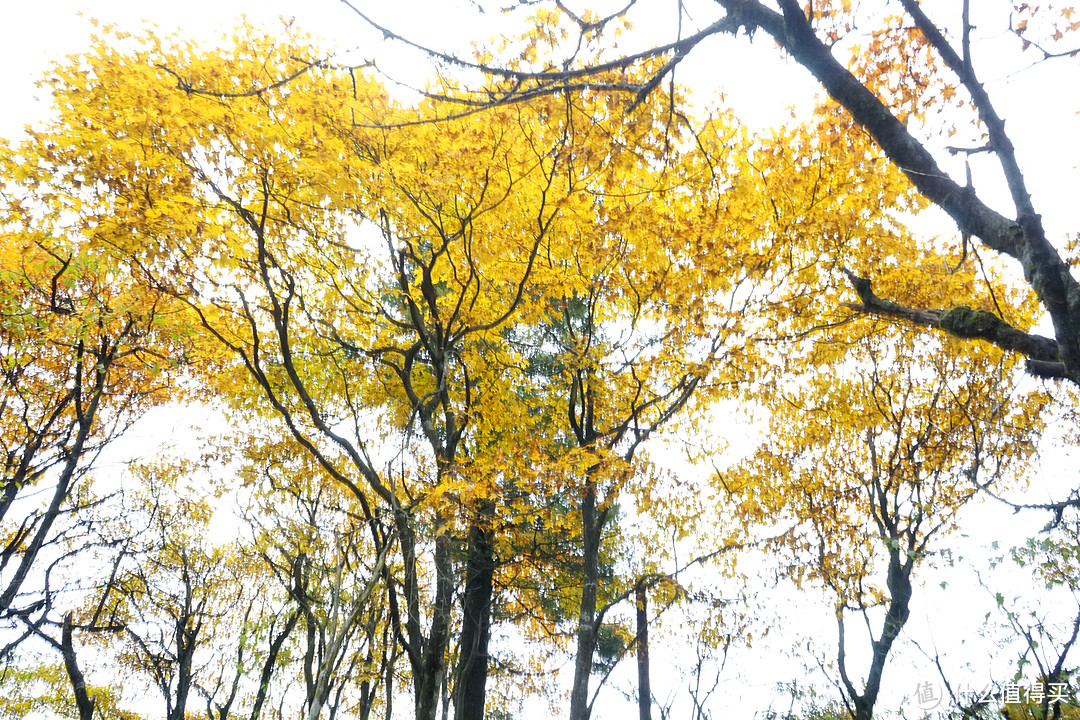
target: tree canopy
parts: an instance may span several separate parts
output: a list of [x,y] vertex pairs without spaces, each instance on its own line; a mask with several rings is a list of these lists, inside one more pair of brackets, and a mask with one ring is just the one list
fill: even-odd
[[[603,715],[612,683],[629,683],[643,718],[676,712],[656,689],[684,685],[694,717],[707,717],[708,671],[777,627],[754,628],[761,595],[814,597],[829,650],[810,653],[829,702],[802,699],[800,710],[865,719],[898,711],[885,689],[901,684],[889,661],[916,646],[908,621],[973,505],[997,497],[1047,526],[1011,556],[1074,621],[1024,623],[1024,600],[990,590],[1018,654],[1010,684],[1068,685],[1080,614],[1062,604],[1075,551],[1076,470],[1049,500],[1025,490],[1041,450],[1072,448],[1080,370],[1080,291],[1075,243],[1047,232],[1004,121],[979,78],[976,24],[965,0],[949,23],[910,0],[868,10],[845,2],[715,2],[719,16],[641,53],[614,53],[635,3],[608,16],[533,2],[521,36],[468,59],[421,47],[448,68],[416,99],[397,98],[373,63],[346,65],[288,23],[271,33],[242,24],[216,48],[154,33],[103,28],[88,50],[49,72],[53,118],[0,150],[0,325],[4,470],[0,515],[0,661],[19,685],[0,713],[138,717],[335,716],[481,719],[517,715],[537,697],[574,720]],[[675,67],[719,34],[767,37],[823,86],[816,109],[754,132],[718,99],[703,110],[674,81]],[[150,408],[202,402],[231,427],[171,456],[132,461],[119,484],[93,462]],[[1018,52],[1071,64],[1072,9],[1010,5]],[[960,715],[1075,715],[1075,694],[1016,700],[1003,683],[990,703],[955,692],[960,672],[936,655],[933,664]],[[679,636],[687,622],[699,650],[682,677],[651,680],[658,642]],[[956,224],[930,236],[922,219],[937,208]],[[978,175],[995,159],[1008,201]],[[630,656],[638,659],[636,679],[620,678]],[[141,686],[160,708],[132,703]],[[409,35],[376,25],[391,39],[409,44]],[[981,579],[990,557],[967,561]],[[942,170],[946,163],[967,169],[961,181]],[[789,679],[793,714],[802,678]]]

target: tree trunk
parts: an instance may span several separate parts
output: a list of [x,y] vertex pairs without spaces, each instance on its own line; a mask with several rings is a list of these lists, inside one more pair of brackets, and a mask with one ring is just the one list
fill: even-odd
[[857,720],[871,720],[879,692],[884,668],[892,646],[910,615],[910,600],[912,593],[911,579],[912,561],[909,557],[905,562],[900,562],[900,550],[892,549],[890,555],[890,565],[887,578],[887,585],[890,595],[889,604],[881,635],[877,641],[873,643],[873,657],[865,691],[860,698],[861,702],[856,702]]
[[435,538],[435,553],[436,589],[433,608],[431,629],[423,653],[419,677],[414,679],[416,720],[436,720],[442,685],[445,673],[446,655],[450,635],[453,597],[453,568],[450,538],[444,531]]
[[188,620],[186,616],[176,620],[177,652],[177,681],[174,706],[168,716],[168,720],[183,720],[186,716],[186,705],[193,680],[193,671],[192,662],[200,627],[189,628],[187,624]]
[[291,634],[299,619],[299,612],[293,611],[288,616],[284,627],[280,633],[273,637],[269,650],[261,671],[259,686],[250,716],[250,720],[259,720],[268,693],[271,678],[276,668],[276,660],[285,641]]
[[651,698],[647,603],[647,590],[643,581],[639,581],[635,589],[636,599],[637,633],[638,691],[639,720],[651,720]]
[[904,626],[910,614],[910,601],[912,593],[911,578],[913,561],[910,556],[902,562],[898,546],[890,549],[890,564],[887,579],[887,587],[889,591],[889,602],[881,634],[877,640],[872,640],[872,660],[865,687],[860,694],[847,673],[843,614],[838,614],[839,638],[838,663],[842,681],[854,711],[854,720],[872,720],[874,708],[879,694],[883,671],[893,644]]
[[[70,448],[65,451],[66,458],[48,507],[42,515],[42,520],[32,540],[28,545],[18,566],[0,597],[0,611],[7,611],[11,606],[46,540],[54,522],[60,516],[62,505],[68,498],[79,462],[82,458],[95,419],[101,393],[101,387],[95,387],[93,396],[87,408],[78,421],[78,432]],[[98,371],[103,377],[104,371]]]
[[64,616],[62,630],[61,648],[66,671],[72,686],[79,714],[79,720],[92,720],[94,714],[95,704],[94,699],[89,697],[85,682],[84,676],[78,665],[73,645],[73,615],[69,613]]
[[582,514],[584,549],[583,566],[583,583],[577,634],[577,645],[570,711],[570,720],[587,720],[590,714],[589,699],[589,683],[597,641],[598,629],[596,614],[599,574],[599,552],[603,512],[598,520],[595,485],[590,481],[583,499]]
[[484,716],[488,667],[488,647],[490,636],[491,604],[493,589],[494,553],[492,530],[473,524],[469,531],[465,573],[466,573],[462,628],[455,692],[456,705],[455,720],[483,720]]

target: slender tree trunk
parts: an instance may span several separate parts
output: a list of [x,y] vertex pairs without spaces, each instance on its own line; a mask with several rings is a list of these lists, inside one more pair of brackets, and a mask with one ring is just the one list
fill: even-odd
[[649,653],[647,596],[647,590],[644,581],[639,581],[635,589],[636,599],[637,633],[638,691],[639,720],[651,720],[651,695]]
[[436,720],[441,690],[446,668],[446,656],[451,627],[453,592],[453,567],[449,534],[444,532],[435,538],[435,555],[436,589],[433,608],[431,628],[423,654],[420,677],[415,679],[414,684],[416,690],[415,707],[415,720]]
[[890,552],[890,564],[887,579],[887,585],[890,597],[882,632],[877,640],[872,641],[872,660],[865,687],[860,694],[847,674],[844,644],[844,624],[842,615],[838,615],[840,652],[838,658],[841,677],[854,710],[854,720],[872,720],[874,708],[879,694],[884,668],[893,644],[904,626],[910,614],[910,601],[912,592],[911,579],[913,560],[909,557],[902,563],[900,559],[901,551],[894,547]]
[[384,667],[384,674],[383,678],[385,685],[384,720],[391,720],[393,717],[394,683],[394,668],[396,664],[399,653],[399,646],[396,644],[390,647],[390,656],[389,660]]
[[491,604],[493,590],[494,552],[492,531],[474,523],[469,531],[465,573],[466,573],[462,628],[455,692],[455,720],[483,720],[484,716],[488,667],[488,648],[490,636]]
[[43,513],[41,522],[32,540],[28,545],[15,572],[0,597],[0,611],[7,611],[14,601],[52,527],[71,491],[72,483],[79,463],[82,458],[95,419],[101,391],[100,387],[95,387],[94,394],[86,410],[78,420],[78,432],[70,448],[66,450],[66,458],[48,507]]
[[259,720],[269,689],[270,681],[276,666],[276,660],[285,641],[291,634],[299,619],[299,612],[293,611],[288,616],[284,627],[280,633],[273,637],[268,654],[264,662],[260,676],[260,682],[249,720]]
[[449,720],[449,714],[452,703],[450,692],[450,685],[451,675],[444,672],[440,697],[442,701],[441,710],[441,720]]
[[596,509],[596,486],[590,481],[587,487],[582,506],[583,540],[584,544],[582,595],[579,614],[574,678],[571,697],[570,720],[587,720],[590,714],[589,701],[589,683],[597,641],[598,629],[596,615],[599,575],[599,554],[602,520]]
[[69,613],[64,616],[62,630],[61,649],[66,670],[73,689],[80,720],[92,720],[94,714],[95,702],[88,694],[83,674],[78,665],[73,645],[73,615]]
[[870,720],[873,715],[873,709],[879,693],[883,671],[892,646],[906,622],[910,613],[909,603],[912,594],[911,577],[912,563],[909,557],[906,562],[900,562],[900,551],[893,549],[891,553],[887,584],[890,594],[890,600],[881,636],[873,644],[873,656],[865,690],[856,706],[857,710],[856,720]]
[[177,649],[177,682],[174,706],[167,720],[183,720],[186,716],[186,705],[193,680],[192,665],[196,643],[200,628],[197,624],[195,628],[188,628],[186,618],[181,618],[176,621]]
[[[371,718],[374,704],[383,674],[390,672],[386,659],[389,625],[390,619],[383,620],[382,612],[370,613],[364,627],[368,648],[364,664],[367,671],[365,678],[360,684],[360,699],[357,714],[357,720],[367,720]],[[376,646],[380,649],[378,662],[376,665]],[[377,667],[378,671],[373,674],[372,670]]]

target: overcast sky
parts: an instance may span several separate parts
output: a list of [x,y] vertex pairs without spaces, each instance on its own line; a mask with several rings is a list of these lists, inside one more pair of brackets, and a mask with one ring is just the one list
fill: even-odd
[[[33,101],[36,96],[47,100],[47,92],[33,87],[51,61],[86,48],[90,32],[89,16],[135,30],[143,20],[156,24],[161,32],[177,31],[207,41],[235,26],[242,15],[255,24],[271,26],[281,17],[294,17],[300,27],[338,51],[357,51],[353,57],[374,58],[397,79],[419,85],[429,73],[430,65],[374,32],[340,0],[142,0],[0,0],[8,33],[0,48],[0,138],[14,138],[25,123],[46,117],[47,103]],[[1022,140],[1018,149],[1024,167],[1041,169],[1029,175],[1038,202],[1042,194],[1045,219],[1052,234],[1075,232],[1076,222],[1049,211],[1077,205],[1073,200],[1080,145],[1073,136],[1073,124],[1080,106],[1076,74],[1060,82],[1053,73],[1069,60],[1014,74],[1015,60],[997,49],[1017,46],[1001,24],[1009,13],[998,12],[1004,0],[988,0],[975,7],[988,13],[977,31],[986,35],[974,46],[983,81],[998,102],[1014,136]],[[763,127],[785,119],[788,105],[809,106],[816,87],[802,69],[778,60],[770,42],[740,43],[708,41],[692,53],[679,69],[678,80],[698,90],[698,99],[707,103],[718,88],[751,126]],[[388,2],[354,1],[381,22],[423,44],[465,53],[471,40],[488,38],[499,31],[499,16],[477,14],[475,0],[419,0]],[[646,42],[673,39],[673,0],[639,3],[632,36],[621,40],[624,52]],[[687,0],[694,21],[701,23],[716,17],[715,2]],[[581,7],[600,5],[611,0],[571,3]],[[990,65],[1006,57],[1008,64]],[[1056,166],[1051,174],[1040,168]]]
[[[46,117],[47,103],[33,101],[35,97],[47,100],[47,92],[34,87],[51,62],[86,48],[92,30],[89,17],[135,30],[145,21],[155,24],[162,33],[178,32],[208,42],[237,24],[242,15],[256,25],[273,26],[282,17],[295,19],[299,27],[340,52],[354,51],[354,57],[373,58],[397,80],[418,85],[430,74],[430,64],[393,42],[385,41],[339,0],[187,0],[183,3],[161,0],[53,0],[46,2],[1,0],[8,36],[0,51],[0,137],[14,138],[25,124]],[[793,103],[808,104],[816,88],[802,70],[782,64],[768,46],[748,50],[744,45],[735,58],[715,47],[702,47],[679,68],[679,80],[698,89],[703,103],[720,87],[743,111],[743,115],[757,126],[766,125],[785,115],[784,110]],[[378,21],[422,44],[467,54],[471,40],[485,40],[497,34],[506,21],[490,13],[479,14],[472,0],[455,0],[376,3],[359,0],[356,5],[370,11]],[[628,51],[648,42],[673,40],[672,2],[646,3],[636,19],[633,36],[622,40],[621,50]],[[711,1],[694,15],[699,19],[709,19],[716,12]]]
[[[337,0],[187,0],[181,1],[134,0],[0,0],[7,31],[0,47],[0,137],[14,138],[25,123],[41,120],[47,111],[47,93],[33,86],[51,61],[86,48],[91,25],[78,12],[133,29],[144,19],[156,24],[164,33],[180,29],[186,34],[208,40],[233,26],[245,12],[253,23],[269,25],[279,16],[295,17],[301,28],[341,49],[362,48],[361,55],[389,52],[387,45]],[[1055,84],[1054,78],[1038,70],[1012,77],[990,77],[990,91],[1005,99],[1009,128],[1021,142],[1020,154],[1044,211],[1048,228],[1062,234],[1076,230],[1078,142],[1072,131],[1080,101],[1075,85]],[[752,100],[756,117],[783,120],[782,108],[808,97],[805,73],[772,60],[771,47],[758,48],[750,55],[744,46],[737,62],[715,49],[699,49],[693,63],[680,71],[682,78],[701,84],[721,84],[738,108]],[[426,3],[422,12],[415,9],[422,3],[411,3],[394,18],[386,1],[379,10],[387,22],[421,42],[459,50],[465,39],[486,36],[467,0]],[[415,63],[407,64],[402,55],[382,62],[403,77],[420,71]],[[969,609],[953,604],[955,628],[968,621],[971,633],[976,631]],[[763,83],[764,74],[751,72],[751,68],[767,61],[773,82]],[[947,623],[944,611],[935,610],[934,618],[939,627]],[[913,616],[911,630],[930,621]],[[751,705],[762,698],[744,698]]]

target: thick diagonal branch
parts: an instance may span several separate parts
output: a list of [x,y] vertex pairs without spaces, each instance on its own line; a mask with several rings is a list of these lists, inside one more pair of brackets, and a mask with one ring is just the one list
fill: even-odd
[[913,308],[880,298],[873,291],[870,280],[856,275],[850,271],[844,270],[859,298],[860,303],[845,303],[846,307],[859,311],[897,319],[923,326],[938,329],[959,338],[985,340],[1005,350],[1021,353],[1028,359],[1028,370],[1034,374],[1046,377],[1064,377],[1064,367],[1061,362],[1057,341],[1051,338],[1022,331],[990,312],[959,306],[946,310]]
[[[1080,285],[1051,243],[1047,239],[1039,216],[1022,202],[1017,219],[1008,218],[987,205],[969,189],[958,184],[942,170],[926,147],[910,133],[898,117],[860,80],[833,56],[830,47],[819,39],[797,0],[779,0],[780,13],[755,0],[717,0],[736,24],[750,32],[764,30],[801,65],[811,72],[833,99],[851,114],[922,194],[949,214],[963,233],[977,238],[988,247],[1008,255],[1020,262],[1026,278],[1049,315],[1055,329],[1056,360],[1051,362],[1028,353],[1037,373],[1080,381]],[[982,337],[1005,347],[1016,338],[1007,333],[998,341],[985,335],[1001,327],[995,323],[994,328],[961,337]]]

